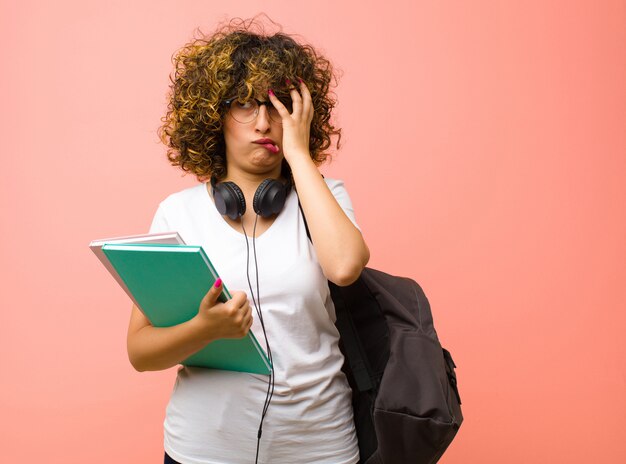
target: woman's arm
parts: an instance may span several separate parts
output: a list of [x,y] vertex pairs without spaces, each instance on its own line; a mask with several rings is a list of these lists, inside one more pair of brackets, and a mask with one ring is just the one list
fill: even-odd
[[292,113],[269,90],[269,98],[281,116],[283,131],[282,149],[285,159],[290,166],[303,210],[306,216],[311,236],[320,264],[325,275],[329,280],[340,286],[348,285],[356,280],[369,259],[369,250],[360,232],[351,222],[333,196],[312,160],[309,150],[310,127],[314,112],[310,93],[304,82],[300,81],[299,91],[293,87],[290,93],[292,100]]
[[184,323],[169,327],[154,327],[146,317],[137,307],[133,304],[127,338],[127,349],[130,362],[137,371],[155,371],[167,369],[176,365],[202,348],[211,341],[210,339],[199,326],[195,318]]
[[309,156],[303,156],[290,163],[302,208],[305,214],[311,237],[318,259],[326,277],[335,284],[343,286],[353,283],[358,277],[369,260],[369,250],[360,231],[356,228],[338,203]]
[[188,321],[171,327],[154,327],[142,312],[134,305],[132,309],[127,338],[127,349],[130,362],[137,371],[154,371],[167,369],[181,363],[185,359],[198,351],[212,341],[221,338],[240,338],[246,335],[252,323],[251,310],[245,292],[232,292],[232,298],[226,303],[218,303],[217,299],[222,290],[221,281],[220,285],[209,290],[200,304],[198,314]]

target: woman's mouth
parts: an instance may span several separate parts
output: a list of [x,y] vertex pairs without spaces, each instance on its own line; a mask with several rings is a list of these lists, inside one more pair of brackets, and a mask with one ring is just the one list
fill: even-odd
[[273,140],[266,138],[262,138],[264,139],[259,139],[254,141],[253,143],[258,144],[262,146],[272,153],[277,153],[281,150]]

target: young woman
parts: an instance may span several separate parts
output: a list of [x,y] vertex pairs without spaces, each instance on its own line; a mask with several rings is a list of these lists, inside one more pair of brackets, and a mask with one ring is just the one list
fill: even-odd
[[[266,334],[273,358],[273,394],[263,422],[263,436],[258,444],[257,435],[268,390],[268,376],[181,366],[166,412],[164,427],[165,462],[188,464],[229,464],[259,462],[276,464],[313,463],[351,464],[359,461],[351,404],[351,391],[341,368],[343,362],[327,280],[343,286],[354,282],[369,259],[369,251],[356,224],[350,200],[342,182],[322,177],[318,170],[334,137],[341,133],[330,121],[334,100],[329,90],[334,77],[330,62],[313,49],[282,33],[270,35],[253,31],[256,23],[240,21],[189,43],[176,54],[168,110],[160,130],[171,163],[197,176],[200,184],[169,196],[159,205],[150,232],[178,231],[187,244],[202,245],[233,295],[227,303],[216,302],[222,286],[212,288],[200,304],[196,317],[175,327],[154,328],[138,308],[133,307],[128,333],[128,352],[131,363],[139,371],[167,369],[178,364],[214,339],[244,336],[251,328],[263,346]],[[312,240],[307,237],[301,212],[305,214]]]

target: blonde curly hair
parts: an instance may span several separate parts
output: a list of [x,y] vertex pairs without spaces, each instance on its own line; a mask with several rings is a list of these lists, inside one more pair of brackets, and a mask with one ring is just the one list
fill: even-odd
[[278,98],[285,103],[290,104],[288,81],[295,82],[301,78],[310,90],[314,112],[310,130],[309,152],[316,165],[322,164],[327,158],[334,137],[338,149],[342,131],[331,123],[331,113],[337,101],[330,88],[336,84],[337,78],[330,62],[309,45],[300,43],[280,31],[269,36],[263,32],[263,26],[254,18],[250,20],[235,19],[208,36],[202,35],[184,46],[172,57],[176,69],[170,77],[171,82],[166,115],[161,120],[163,124],[158,130],[159,138],[168,147],[167,156],[171,164],[193,174],[201,181],[214,176],[219,180],[226,175],[225,143],[223,133],[223,120],[228,110],[223,101],[236,97],[241,103],[260,95],[266,95],[268,88],[272,88]]

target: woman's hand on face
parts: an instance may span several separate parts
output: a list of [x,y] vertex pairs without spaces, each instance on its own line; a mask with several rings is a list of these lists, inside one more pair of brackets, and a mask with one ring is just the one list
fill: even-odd
[[293,157],[302,156],[310,157],[309,149],[310,135],[310,126],[313,118],[314,110],[311,95],[305,83],[301,79],[299,82],[299,90],[294,86],[290,91],[290,95],[292,99],[292,112],[290,113],[280,100],[276,97],[271,89],[268,92],[270,101],[279,113],[282,121],[283,135],[282,146],[283,154],[288,163]]
[[210,330],[212,339],[227,338],[241,338],[247,334],[252,324],[252,315],[250,305],[245,292],[237,291],[232,293],[232,298],[225,303],[218,302],[218,298],[223,289],[220,281],[219,287],[212,286],[201,302],[197,316],[196,316],[203,326]]

